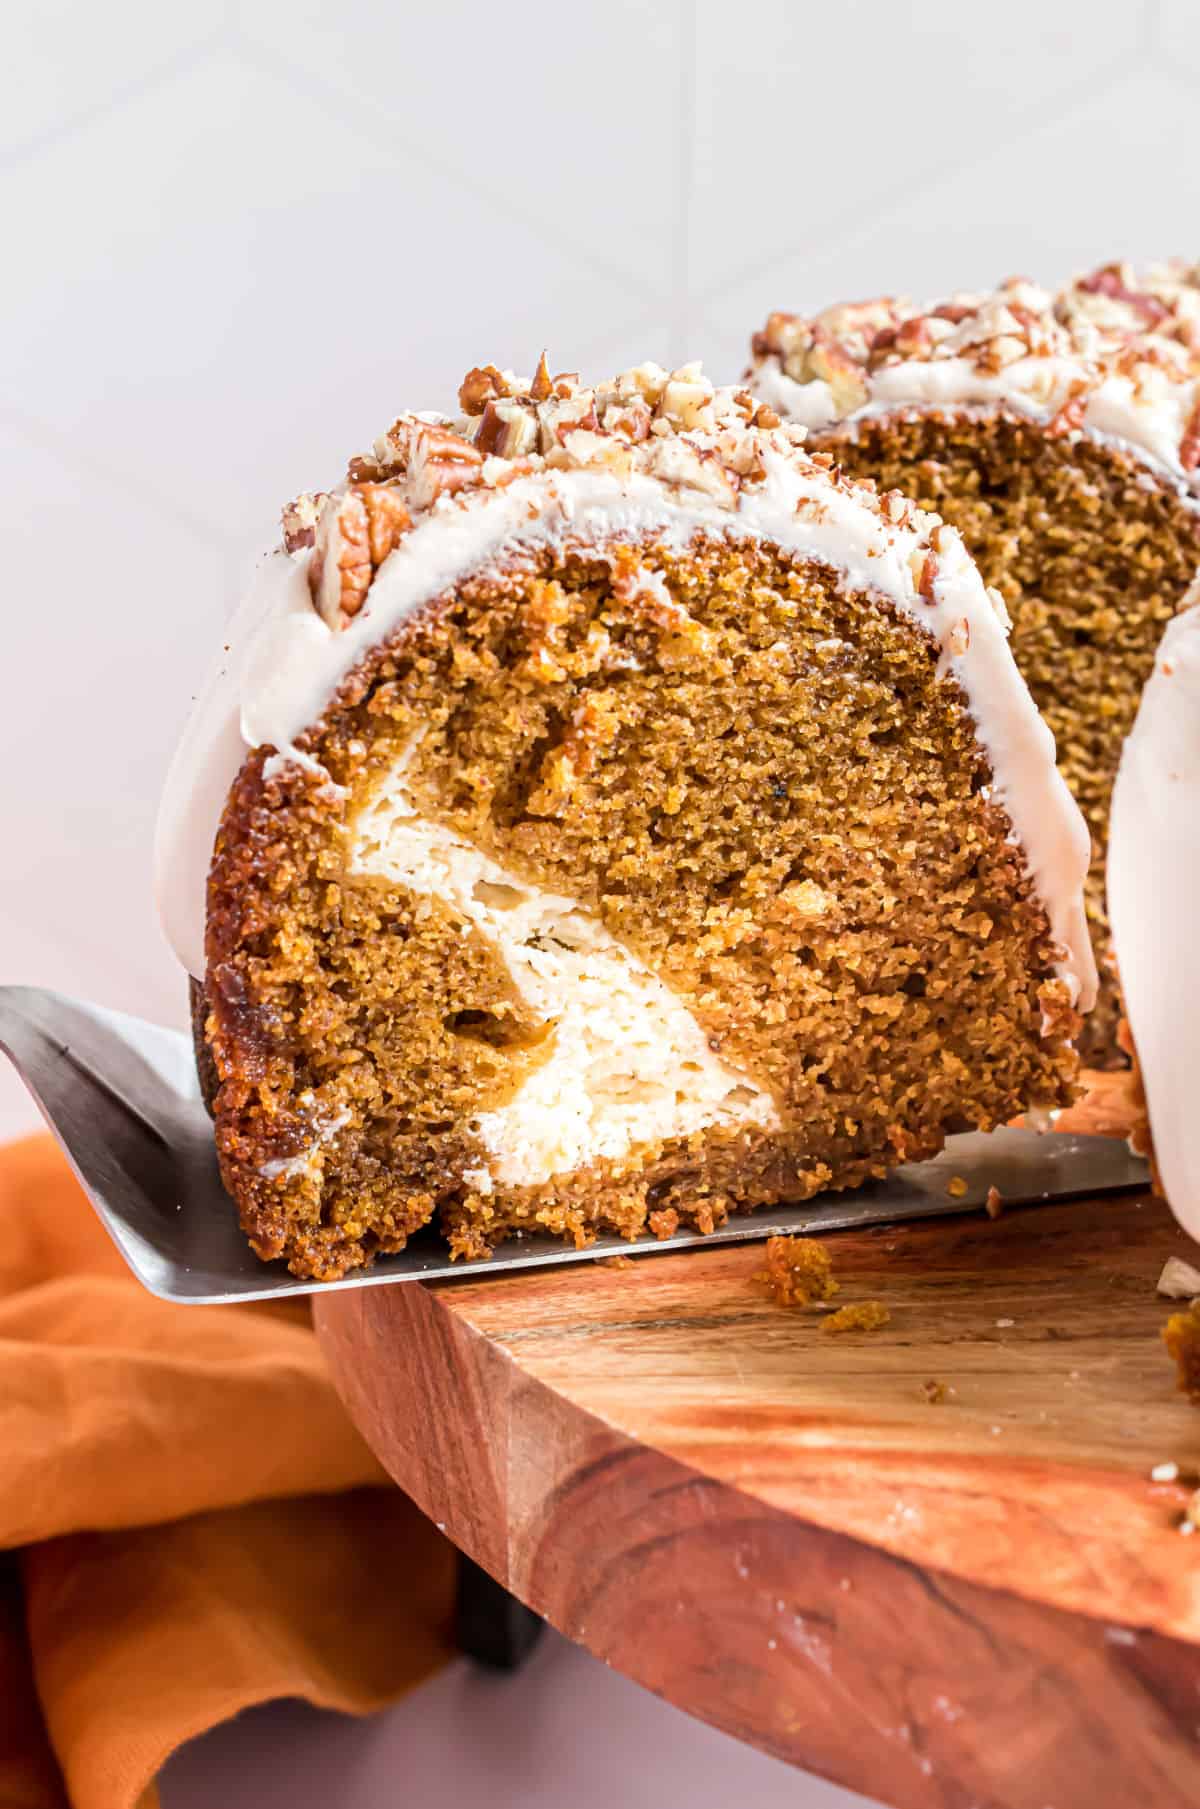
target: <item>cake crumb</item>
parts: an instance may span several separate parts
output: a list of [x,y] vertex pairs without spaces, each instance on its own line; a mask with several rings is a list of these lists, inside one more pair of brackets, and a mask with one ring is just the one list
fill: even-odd
[[658,1240],[666,1240],[675,1234],[680,1222],[679,1213],[675,1208],[663,1208],[650,1212],[647,1223]]
[[826,1332],[839,1333],[854,1331],[872,1331],[890,1323],[890,1311],[878,1300],[844,1306],[822,1321],[822,1330]]
[[946,1191],[951,1197],[960,1198],[965,1196],[968,1191],[968,1183],[965,1178],[959,1175],[953,1175],[947,1183]]
[[985,1210],[989,1219],[994,1221],[1002,1215],[1004,1204],[1003,1197],[993,1184],[989,1187],[985,1201]]
[[931,1405],[944,1403],[954,1391],[946,1382],[934,1379],[928,1379],[922,1384],[921,1393],[926,1402]]
[[1177,1366],[1178,1386],[1193,1402],[1200,1404],[1200,1310],[1194,1301],[1187,1310],[1172,1315],[1162,1328],[1161,1336],[1169,1354]]
[[1179,1258],[1171,1255],[1166,1261],[1156,1286],[1157,1293],[1169,1298],[1194,1300],[1200,1293],[1200,1270]]
[[1178,1464],[1173,1461],[1168,1461],[1155,1465],[1150,1472],[1150,1480],[1157,1483],[1168,1483],[1176,1481],[1179,1475]]
[[995,1323],[997,1329],[1008,1329],[1013,1327],[1016,1323],[1014,1319],[1005,1317],[997,1319]]
[[816,1240],[786,1236],[771,1236],[766,1243],[766,1267],[756,1273],[755,1279],[763,1281],[776,1301],[783,1306],[807,1306],[828,1300],[839,1291],[839,1285],[832,1275],[832,1259],[826,1245]]
[[633,1258],[627,1255],[618,1253],[607,1257],[599,1259],[602,1266],[621,1269],[633,1267]]

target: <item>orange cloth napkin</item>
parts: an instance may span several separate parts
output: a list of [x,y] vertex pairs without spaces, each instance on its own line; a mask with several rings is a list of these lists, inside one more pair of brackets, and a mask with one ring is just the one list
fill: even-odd
[[0,1150],[0,1806],[10,1809],[155,1809],[154,1775],[179,1744],[251,1704],[287,1695],[356,1714],[379,1708],[427,1677],[450,1656],[453,1551],[406,1497],[389,1485],[335,1397],[303,1305],[180,1308],[152,1298],[132,1279],[50,1139],[37,1137]]

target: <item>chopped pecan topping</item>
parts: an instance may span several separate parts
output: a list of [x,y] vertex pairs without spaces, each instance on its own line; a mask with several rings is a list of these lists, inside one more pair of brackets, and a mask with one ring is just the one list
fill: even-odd
[[934,583],[938,573],[937,561],[933,553],[918,545],[910,555],[909,566],[915,588],[919,597],[932,606],[935,602]]
[[542,402],[548,399],[553,392],[554,386],[549,372],[545,350],[543,350],[533,379],[529,387],[529,394],[532,401]]
[[659,406],[659,416],[684,431],[697,430],[711,431],[716,425],[712,405],[714,394],[713,386],[698,373],[689,370],[673,376],[664,387]]
[[1047,425],[1047,431],[1052,434],[1064,434],[1080,430],[1083,426],[1088,397],[1088,385],[1080,383],[1073,386]]
[[[616,480],[646,479],[735,513],[747,494],[768,480],[773,458],[822,475],[814,493],[803,487],[795,508],[815,520],[828,513],[827,488],[851,489],[889,537],[903,536],[915,583],[931,601],[939,519],[915,510],[902,497],[875,498],[873,484],[850,482],[827,452],[809,457],[802,447],[805,433],[743,387],[716,388],[695,363],[670,371],[648,362],[591,387],[569,371],[552,376],[544,353],[532,379],[519,379],[493,365],[473,367],[460,386],[460,418],[402,413],[366,456],[353,460],[346,484],[323,499],[300,498],[287,512],[288,545],[312,545],[309,578],[315,606],[332,629],[343,629],[361,612],[377,570],[425,514],[475,508],[491,492],[541,477],[543,483],[519,498],[532,519],[556,500],[569,511],[568,492],[556,494],[554,473],[588,470]],[[842,400],[866,379],[829,324],[805,329],[793,343],[794,317],[774,319],[795,367],[826,382]],[[703,654],[708,632],[646,574],[624,601],[660,629],[665,657],[680,664]],[[593,670],[614,656],[606,633],[570,649],[549,630],[535,638],[527,657],[528,674],[536,683],[559,684],[572,661]],[[538,782],[542,802],[564,798],[587,765],[586,746],[598,726],[589,718],[557,753],[559,764]],[[830,312],[864,349],[882,327],[881,306],[896,318],[900,305],[889,302]]]
[[474,367],[463,380],[458,393],[460,407],[466,416],[475,417],[483,414],[488,403],[496,399],[511,396],[513,392],[509,379],[493,365]]
[[[1134,404],[1151,409],[1178,399],[1178,390],[1200,379],[1200,267],[1176,260],[1138,272],[1125,263],[1109,263],[1050,294],[1025,277],[1011,277],[988,295],[957,295],[922,310],[891,297],[834,307],[808,318],[776,311],[751,341],[755,368],[773,360],[785,375],[800,384],[828,382],[837,418],[845,418],[870,401],[870,378],[890,367],[954,359],[991,378],[1020,365],[1013,384],[1051,416],[1050,431],[1067,433],[1084,425],[1086,406],[1079,398],[1113,376],[1130,379]],[[1191,441],[1181,434],[1180,463],[1187,473],[1197,470]],[[1063,398],[1063,368],[1077,372],[1077,382]]]
[[826,382],[831,390],[834,404],[839,413],[848,413],[866,401],[869,391],[866,377],[860,365],[835,341],[819,329],[809,354],[808,364],[812,375]]
[[638,395],[629,399],[614,403],[607,410],[605,416],[605,429],[633,443],[640,443],[648,438],[652,427],[653,415],[649,405],[642,396]]
[[889,348],[905,358],[925,356],[933,347],[934,337],[930,320],[917,316],[904,321],[889,335],[885,329],[876,340],[875,351],[880,350],[880,341],[890,341]]
[[946,302],[939,305],[932,310],[932,318],[946,321],[957,326],[970,317],[974,310],[970,304],[965,302]]
[[1200,385],[1198,385],[1198,392],[1182,436],[1180,458],[1181,466],[1187,473],[1200,468]]
[[1150,293],[1127,287],[1124,270],[1118,262],[1101,267],[1090,275],[1079,279],[1076,286],[1081,292],[1102,295],[1127,303],[1147,325],[1152,327],[1169,317],[1169,309],[1159,298]]
[[753,336],[752,347],[754,358],[761,358],[786,352],[791,329],[797,322],[797,316],[777,311],[769,315],[764,328]]
[[535,448],[538,437],[538,426],[535,414],[520,400],[495,401],[490,399],[484,408],[474,444],[483,455],[512,459],[522,456]]
[[323,493],[303,493],[285,507],[282,513],[282,522],[285,548],[289,553],[314,545],[316,526],[321,507],[325,499]]
[[375,443],[371,454],[351,461],[348,475],[352,481],[375,481],[385,476],[401,476],[407,471],[418,431],[423,424],[417,418],[400,416]]
[[394,476],[400,467],[393,466],[387,467],[376,458],[366,455],[359,455],[350,460],[347,471],[347,480],[352,483],[367,483],[379,481],[390,474]]

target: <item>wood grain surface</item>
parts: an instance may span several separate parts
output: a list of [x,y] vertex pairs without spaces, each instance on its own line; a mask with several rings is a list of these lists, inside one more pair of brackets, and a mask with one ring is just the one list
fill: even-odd
[[[667,1699],[754,1744],[903,1809],[1094,1809],[1200,1801],[1200,1540],[1179,1533],[1183,1508],[1200,1478],[1200,1412],[1179,1395],[1158,1332],[1170,1308],[1154,1291],[1167,1254],[1196,1255],[1159,1200],[1131,1195],[831,1235],[842,1301],[883,1300],[891,1322],[877,1332],[829,1336],[815,1312],[776,1305],[761,1281],[762,1246],[740,1246],[512,1276],[319,1296],[317,1327],[350,1410],[395,1478],[478,1562],[568,1635]],[[1153,1483],[1152,1467],[1177,1462],[1180,1481]],[[930,1380],[951,1391],[939,1405],[926,1399]]]

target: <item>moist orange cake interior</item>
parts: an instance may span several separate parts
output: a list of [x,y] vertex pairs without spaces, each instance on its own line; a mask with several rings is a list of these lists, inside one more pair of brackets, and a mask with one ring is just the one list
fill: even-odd
[[[210,883],[205,1022],[221,1083],[216,1102],[222,1168],[255,1248],[305,1275],[333,1279],[436,1221],[459,1254],[479,1256],[512,1231],[543,1228],[571,1239],[717,1223],[731,1212],[849,1184],[938,1149],[948,1130],[1000,1124],[1031,1103],[1054,1107],[1070,1097],[1076,1025],[1042,903],[1032,890],[961,688],[939,666],[939,646],[884,598],[765,545],[710,536],[686,550],[643,543],[525,555],[439,595],[364,661],[299,748],[329,776],[255,752],[240,771],[219,834]],[[596,1125],[561,1100],[541,1110],[536,1090],[566,1050],[614,1146],[597,1156]],[[947,468],[942,503],[966,489]],[[541,1006],[514,979],[535,974]],[[506,912],[525,939],[504,945]]]
[[848,472],[901,491],[960,529],[987,583],[1002,593],[1013,620],[1012,647],[1019,666],[1056,739],[1060,768],[1084,814],[1094,843],[1086,908],[1101,969],[1101,994],[1081,1033],[1083,1059],[1098,1067],[1120,1062],[1116,1034],[1120,1012],[1105,900],[1105,866],[1111,791],[1121,748],[1130,729],[1166,623],[1174,615],[1195,573],[1200,544],[1197,512],[1167,485],[1148,482],[1143,463],[1112,444],[1048,434],[1043,427],[1012,413],[942,412],[865,418],[820,437]]

